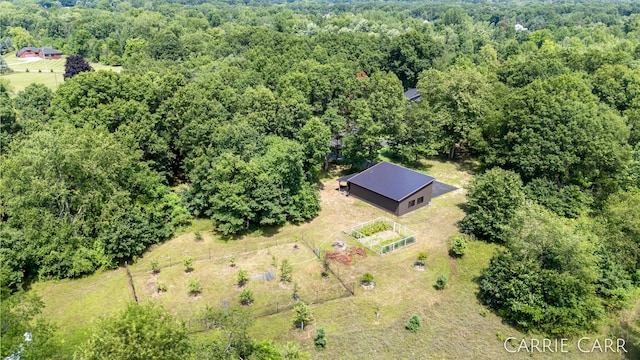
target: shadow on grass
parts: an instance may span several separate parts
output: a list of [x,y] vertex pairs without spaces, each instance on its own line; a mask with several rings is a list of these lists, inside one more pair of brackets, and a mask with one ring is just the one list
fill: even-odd
[[401,165],[418,171],[427,172],[432,168],[432,165],[423,163],[418,160],[417,161],[411,160],[406,157],[393,152],[387,146],[380,151],[380,156],[389,160],[395,163],[401,164]]
[[454,205],[460,209],[465,212],[465,215],[468,211],[468,206],[466,202],[462,203],[458,203]]
[[625,348],[627,351],[625,358],[628,359],[640,359],[640,347],[638,346],[640,343],[640,329],[635,327],[627,321],[623,321],[620,325],[622,334],[627,335],[624,337],[625,343]]

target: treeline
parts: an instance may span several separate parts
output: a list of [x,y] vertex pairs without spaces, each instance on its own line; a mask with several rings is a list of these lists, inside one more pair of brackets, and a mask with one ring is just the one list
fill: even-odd
[[[415,161],[429,156],[476,157],[487,174],[479,176],[470,192],[468,215],[462,229],[480,238],[505,244],[507,250],[493,261],[482,280],[481,293],[485,302],[520,327],[567,334],[591,326],[608,309],[619,308],[640,278],[637,274],[640,251],[636,197],[640,183],[639,38],[640,20],[634,3],[617,3],[595,8],[589,4],[513,6],[407,4],[356,4],[327,8],[314,4],[265,7],[186,6],[161,2],[135,3],[96,3],[95,7],[58,8],[28,3],[0,3],[0,32],[5,52],[27,45],[49,45],[110,64],[123,64],[123,72],[85,72],[70,78],[54,92],[34,84],[10,99],[7,88],[0,89],[3,152],[0,179],[3,287],[18,289],[25,280],[40,277],[76,277],[139,255],[151,244],[163,240],[192,215],[211,218],[220,234],[231,235],[262,226],[307,221],[319,211],[316,186],[332,139],[342,141],[341,155],[356,168],[375,160],[384,143],[400,160]],[[423,100],[412,103],[403,98],[402,91],[416,86]],[[520,283],[509,283],[521,269],[534,272]],[[523,219],[530,218],[544,231],[535,232]],[[575,274],[570,287],[562,286],[566,274]],[[515,30],[516,20],[530,30]],[[588,17],[577,17],[574,12],[589,12]]]
[[56,327],[38,316],[44,304],[33,294],[20,293],[0,303],[3,327],[2,333],[3,339],[0,353],[6,358],[35,359],[45,359],[70,358],[86,360],[130,359],[134,360],[159,359],[175,360],[226,359],[241,359],[306,360],[311,356],[294,343],[279,344],[268,340],[257,341],[249,335],[249,328],[253,322],[250,312],[243,308],[216,309],[208,307],[195,317],[211,331],[205,339],[189,337],[185,322],[180,320],[161,306],[152,303],[144,304],[130,303],[124,310],[98,320],[90,327],[84,330],[86,334],[80,344],[75,348],[69,348],[67,344],[78,340],[68,338],[62,339],[56,333]]

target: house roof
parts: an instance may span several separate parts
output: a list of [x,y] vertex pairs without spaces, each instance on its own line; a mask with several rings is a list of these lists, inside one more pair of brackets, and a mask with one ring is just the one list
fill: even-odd
[[404,93],[405,98],[409,99],[411,101],[419,102],[421,101],[421,97],[416,88],[412,88],[410,89],[409,89],[405,92]]
[[381,162],[357,174],[351,175],[351,177],[341,181],[347,181],[362,187],[396,201],[401,201],[417,191],[433,182],[435,178],[398,165],[387,162]]
[[53,48],[49,47],[42,47],[40,50],[42,51],[44,55],[61,55],[61,53],[57,50]]
[[17,56],[19,56],[25,52],[27,51],[31,51],[35,53],[36,53],[40,50],[38,48],[34,47],[23,47],[17,52]]

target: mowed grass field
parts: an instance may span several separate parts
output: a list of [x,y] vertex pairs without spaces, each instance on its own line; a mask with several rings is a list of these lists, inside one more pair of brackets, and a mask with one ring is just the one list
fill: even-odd
[[[8,54],[3,57],[9,66],[14,72],[8,74],[0,75],[0,79],[7,79],[16,94],[32,83],[40,83],[54,90],[64,81],[63,75],[66,58],[64,55],[61,59],[53,59],[49,60],[37,58],[29,58],[23,59],[15,57],[15,54]],[[97,63],[90,63],[94,70],[106,70],[120,72],[121,68],[119,67],[108,66]]]
[[[446,239],[458,232],[457,222],[464,217],[465,189],[472,176],[468,164],[440,161],[423,161],[420,169],[442,181],[462,188],[432,200],[430,206],[398,218],[337,191],[338,183],[335,179],[324,180],[320,191],[322,210],[315,220],[298,226],[291,225],[225,241],[209,232],[211,225],[207,220],[199,220],[177,237],[151,249],[130,268],[138,297],[143,302],[156,301],[189,323],[206,306],[220,307],[225,299],[232,305],[238,304],[239,290],[235,288],[238,268],[247,270],[253,276],[273,268],[273,257],[279,262],[287,257],[293,266],[293,278],[299,285],[301,299],[312,304],[314,322],[303,331],[292,328],[292,311],[287,311],[265,316],[276,301],[279,306],[291,304],[292,286],[281,286],[277,279],[270,282],[253,278],[246,286],[254,292],[256,302],[250,308],[258,315],[250,333],[257,339],[272,339],[281,342],[295,341],[314,358],[325,359],[621,359],[620,353],[580,353],[576,346],[577,339],[570,339],[567,353],[507,353],[503,340],[509,337],[542,339],[542,336],[522,334],[480,304],[476,297],[478,286],[476,280],[499,246],[471,240],[467,253],[462,259],[451,259],[447,253]],[[61,334],[78,334],[98,316],[122,309],[133,298],[124,268],[76,280],[40,282],[32,286],[45,302],[44,316],[57,323]],[[332,241],[341,240],[352,246],[360,245],[345,234],[351,226],[380,216],[387,216],[417,232],[417,244],[383,256],[370,254],[365,258],[359,258],[350,266],[332,263],[332,267],[346,283],[357,283],[364,272],[373,273],[376,283],[375,289],[367,290],[355,285],[355,295],[317,303],[315,298],[319,292],[339,294],[343,290],[334,278],[322,279],[319,274],[323,267],[304,242],[321,249],[330,249]],[[618,337],[622,320],[633,318],[639,309],[628,309],[621,317],[615,316],[596,334],[584,334],[592,338]],[[327,348],[321,351],[314,349],[313,339],[317,327],[326,328]],[[422,330],[415,335],[404,328],[408,318],[414,314],[422,317]],[[413,263],[420,251],[428,253],[426,271],[414,270]],[[199,296],[188,296],[189,279],[199,279],[203,290]],[[448,276],[448,286],[440,292],[433,287],[439,274]],[[194,271],[186,274],[181,260],[188,256],[194,257]],[[154,276],[150,270],[151,260],[157,260],[163,268]],[[168,286],[167,293],[158,294],[155,289],[158,281]],[[204,340],[209,333],[202,332],[191,336]],[[235,256],[237,268],[229,267],[230,256]],[[197,240],[194,230],[201,232],[202,238]]]

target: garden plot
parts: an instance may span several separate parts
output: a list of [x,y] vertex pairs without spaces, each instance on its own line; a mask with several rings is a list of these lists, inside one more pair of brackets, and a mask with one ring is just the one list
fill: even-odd
[[367,222],[352,226],[350,230],[350,234],[366,247],[378,254],[384,254],[416,243],[416,232],[385,217],[381,217]]

